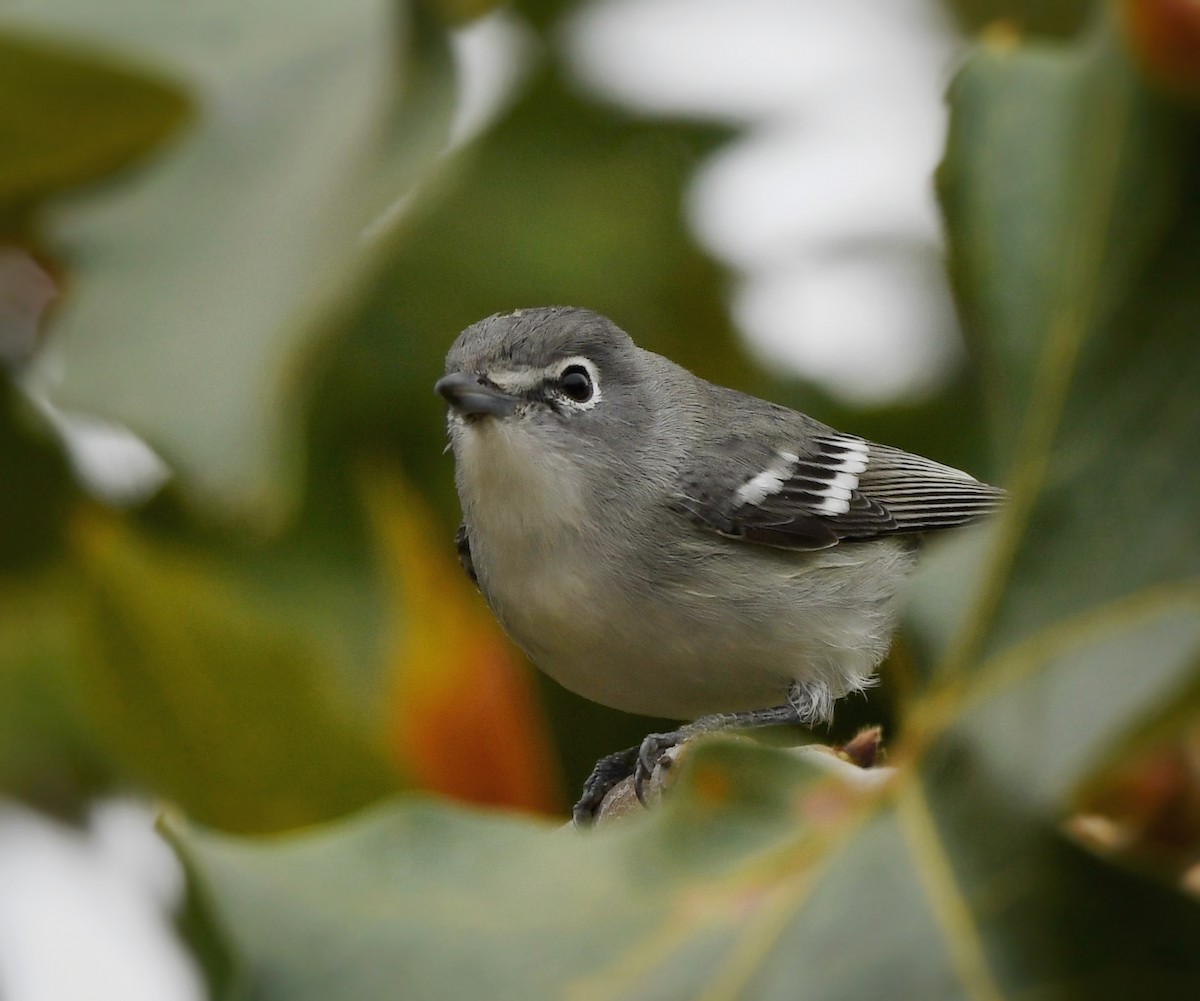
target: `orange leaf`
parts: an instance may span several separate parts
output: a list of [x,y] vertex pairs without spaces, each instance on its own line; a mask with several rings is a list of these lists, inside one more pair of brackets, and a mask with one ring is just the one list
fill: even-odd
[[390,746],[403,770],[422,787],[472,802],[552,812],[564,801],[548,732],[524,659],[512,649],[485,604],[458,565],[451,538],[437,524],[423,501],[396,472],[382,473],[377,468],[365,472],[363,480],[389,586],[393,633],[388,652],[392,685],[389,721]]

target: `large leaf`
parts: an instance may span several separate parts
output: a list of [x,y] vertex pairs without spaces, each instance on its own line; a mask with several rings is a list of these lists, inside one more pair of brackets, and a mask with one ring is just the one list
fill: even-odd
[[960,743],[972,742],[993,770],[1049,814],[1063,807],[1108,751],[1131,731],[1164,711],[1176,712],[1182,699],[1195,703],[1195,680],[1200,667],[1200,583],[1154,590],[1101,608],[1049,628],[982,664],[975,684],[965,693],[954,687],[929,702],[933,734],[949,716],[949,733]]
[[0,739],[0,790],[20,795],[58,812],[70,812],[99,770],[81,722],[83,718],[73,684],[73,665],[79,654],[77,638],[78,590],[62,562],[69,514],[79,500],[62,450],[43,420],[0,369]]
[[88,513],[78,517],[73,536],[86,591],[78,608],[81,649],[78,685],[96,741],[126,776],[174,801],[204,822],[235,830],[278,830],[343,814],[397,788],[400,780],[386,762],[380,735],[356,720],[333,683],[335,674],[321,659],[321,651],[295,625],[273,619],[269,605],[232,587],[229,580],[197,554],[138,537],[111,518]]
[[[1192,277],[1200,251],[1196,222],[1195,156],[1189,153],[1186,123],[1150,95],[1133,73],[1127,56],[1106,21],[1074,48],[983,49],[961,73],[952,90],[955,114],[940,177],[964,319],[983,357],[993,404],[994,440],[1006,459],[1012,502],[997,523],[990,552],[979,562],[979,590],[959,584],[961,604],[971,606],[946,654],[948,673],[1062,618],[1148,587],[1200,575],[1200,548],[1193,528],[1200,467],[1178,461],[1181,444],[1200,436],[1200,409],[1186,404],[1200,355],[1189,318],[1198,294]],[[940,631],[948,633],[953,616],[941,615]]]
[[1077,32],[1097,6],[1096,0],[942,0],[942,4],[954,14],[966,30],[973,32],[991,28],[999,34],[1011,34],[1017,30],[1066,37]]
[[215,2],[164,7],[153,0],[98,5],[82,0],[17,0],[0,11],[0,27],[67,40],[110,61],[166,65],[198,109],[188,131],[138,174],[61,208],[45,224],[46,240],[72,271],[69,293],[53,331],[54,350],[43,359],[40,382],[61,405],[113,418],[141,434],[176,467],[189,494],[228,512],[278,515],[288,507],[296,451],[294,411],[298,363],[370,262],[371,242],[362,240],[363,228],[406,191],[438,148],[451,100],[440,32],[419,30],[424,20],[398,0]]
[[179,91],[157,80],[142,67],[136,73],[94,56],[83,57],[62,46],[0,33],[0,224],[16,225],[20,211],[45,194],[92,180],[126,164],[153,147],[177,127],[188,111],[187,101]]
[[[349,825],[268,845],[185,831],[174,834],[217,931],[232,949],[241,991],[255,999],[366,1001],[390,990],[421,998],[762,998],[839,999],[849,997],[996,998],[1024,991],[1043,997],[1123,998],[1137,984],[1184,993],[1200,988],[1199,907],[1174,893],[1093,860],[1022,810],[966,752],[944,753],[926,778],[902,778],[873,809],[784,753],[720,744],[700,749],[663,810],[643,823],[587,837],[415,803],[379,809]],[[930,796],[933,783],[956,796]]]
[[[1175,130],[1162,127],[1164,114],[1140,85],[1111,31],[1098,31],[1072,51],[1044,44],[1015,47],[1010,39],[986,44],[954,81],[951,97],[957,110],[939,176],[942,199],[951,228],[954,271],[968,328],[986,371],[998,443],[1047,447],[1045,422],[1056,418],[1082,343],[1113,308],[1159,240],[1173,210],[1178,158],[1174,153]],[[1019,435],[1011,434],[1027,420],[1034,424]],[[1032,459],[1023,450],[1015,459],[1026,464]]]
[[[815,775],[809,766],[759,752],[729,758],[729,748],[719,748],[706,771],[691,773],[696,795],[680,795],[649,831],[639,826],[593,840],[514,818],[484,818],[421,803],[380,808],[347,827],[291,839],[272,849],[189,830],[175,834],[219,928],[237,943],[241,978],[248,996],[267,998],[368,998],[392,991],[427,998],[478,996],[504,998],[561,996],[567,985],[594,978],[602,996],[636,985],[666,956],[687,964],[717,961],[743,917],[759,911],[780,892],[770,870],[731,880],[749,849],[768,853],[793,835],[787,800]],[[285,899],[289,922],[263,929],[261,918]],[[295,945],[304,940],[324,943],[298,962]],[[605,992],[604,973],[616,965],[621,979]],[[503,903],[497,911],[480,904],[489,899]]]

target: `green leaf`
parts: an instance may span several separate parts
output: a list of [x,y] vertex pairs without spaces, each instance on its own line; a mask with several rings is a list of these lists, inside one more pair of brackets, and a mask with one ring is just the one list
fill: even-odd
[[74,815],[84,797],[102,783],[108,774],[88,732],[76,682],[75,666],[81,653],[77,626],[82,605],[75,580],[58,565],[50,565],[15,576],[0,573],[0,725],[0,791],[60,815]]
[[975,745],[991,767],[1030,802],[1050,815],[1062,810],[1112,747],[1162,711],[1178,711],[1180,697],[1189,697],[1193,711],[1200,707],[1191,689],[1200,669],[1200,581],[1189,585],[1163,588],[1112,604],[1044,630],[984,663],[962,702],[951,697],[953,720],[948,730],[952,740]]
[[1018,31],[1066,37],[1076,34],[1098,7],[1097,0],[943,0],[943,5],[951,11],[965,31],[975,32],[989,28],[1014,33]]
[[45,240],[72,268],[69,292],[53,327],[54,353],[42,360],[40,382],[60,405],[113,418],[143,436],[175,466],[190,497],[226,514],[280,516],[294,499],[298,365],[370,265],[377,241],[363,238],[363,229],[408,191],[441,144],[451,100],[444,36],[398,0],[219,2],[173,7],[169,16],[155,0],[131,0],[116,7],[79,0],[7,3],[0,22],[135,62],[164,64],[187,91],[197,111],[190,129],[145,170],[48,216]]
[[446,24],[454,26],[466,24],[494,10],[499,4],[499,0],[417,0],[421,5]]
[[486,817],[417,802],[378,808],[348,824],[266,845],[183,828],[173,834],[219,929],[233,944],[244,991],[255,998],[375,998],[398,989],[421,998],[480,996],[505,998],[562,996],[563,989],[616,973],[623,988],[640,981],[666,950],[688,946],[694,933],[724,947],[743,920],[771,903],[773,892],[765,872],[752,882],[730,880],[748,848],[768,853],[794,834],[786,800],[820,773],[803,763],[763,751],[720,746],[691,772],[692,794],[679,796],[647,829],[641,825],[594,837],[501,816]]
[[60,546],[65,519],[76,493],[61,447],[46,424],[21,395],[4,371],[0,368],[0,485],[0,575],[17,572],[42,563]]
[[185,95],[143,68],[135,71],[92,53],[80,55],[65,46],[5,33],[5,13],[0,11],[0,223],[37,198],[100,177],[135,160],[176,130],[189,112]]
[[[1200,960],[1192,946],[1200,929],[1200,906],[1088,857],[1013,805],[966,754],[942,755],[942,774],[898,783],[874,811],[841,803],[837,821],[820,820],[846,795],[812,766],[782,752],[716,742],[700,748],[664,808],[641,823],[587,835],[416,803],[381,807],[351,822],[267,845],[185,829],[172,834],[217,928],[231,950],[243,994],[258,999],[365,1001],[397,990],[421,998],[766,998],[840,999],[849,997],[996,998],[1022,992],[1056,997],[1068,983],[1090,998],[1122,997],[1137,983],[1185,991],[1200,988]],[[930,799],[927,784],[950,789],[957,795]]]
[[1142,89],[1108,20],[1075,47],[984,50],[971,60],[952,88],[953,123],[940,178],[964,319],[981,352],[993,404],[993,439],[1010,468],[1011,504],[997,523],[990,552],[978,564],[979,590],[961,585],[971,609],[946,656],[949,673],[1059,620],[1149,587],[1200,575],[1200,547],[1187,501],[1200,486],[1197,464],[1178,464],[1179,450],[1200,434],[1200,411],[1183,403],[1200,356],[1187,316],[1197,295],[1191,276],[1200,256],[1195,210],[1195,157],[1187,140],[1188,124]]
[[5,372],[0,370],[0,667],[0,792],[26,799],[57,814],[72,814],[84,794],[97,784],[102,770],[87,737],[74,686],[73,666],[78,657],[78,590],[62,566],[68,516],[79,500],[60,446],[33,407],[23,398]]
[[379,732],[360,727],[333,685],[334,671],[322,660],[321,650],[298,627],[273,619],[269,605],[234,585],[194,553],[142,539],[112,520],[93,515],[81,518],[74,534],[87,591],[81,628],[84,650],[79,687],[96,740],[122,773],[173,801],[203,823],[241,831],[279,830],[344,814],[397,788],[400,781],[386,762]]
[[[1083,343],[1113,309],[1161,239],[1176,202],[1179,134],[1166,114],[1140,86],[1132,67],[1106,24],[1073,48],[1000,39],[980,49],[954,80],[949,97],[955,114],[937,180],[951,235],[954,274],[968,332],[986,370],[997,443],[1046,446],[1044,422],[1055,419]],[[1012,433],[1027,420],[1034,424],[1018,437]]]

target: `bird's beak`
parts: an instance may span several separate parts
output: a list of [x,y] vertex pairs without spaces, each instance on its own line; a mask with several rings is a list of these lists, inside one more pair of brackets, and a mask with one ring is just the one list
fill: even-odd
[[522,402],[520,398],[506,393],[484,382],[476,376],[457,371],[442,377],[434,386],[435,391],[446,399],[451,408],[463,416],[489,415],[502,417],[511,415]]

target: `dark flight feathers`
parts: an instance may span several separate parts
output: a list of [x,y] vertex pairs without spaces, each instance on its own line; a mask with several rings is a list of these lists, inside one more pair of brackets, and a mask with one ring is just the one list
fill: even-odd
[[[757,455],[748,473],[746,463],[729,450],[739,448],[739,438],[728,439],[683,481],[677,506],[695,521],[727,537],[784,549],[813,550],[828,548],[844,540],[863,540],[891,534],[915,534],[966,524],[994,511],[1004,501],[1004,492],[955,469],[906,452],[833,431],[814,434],[806,446],[785,444],[765,456]],[[729,476],[712,478],[713,469],[728,468]]]

